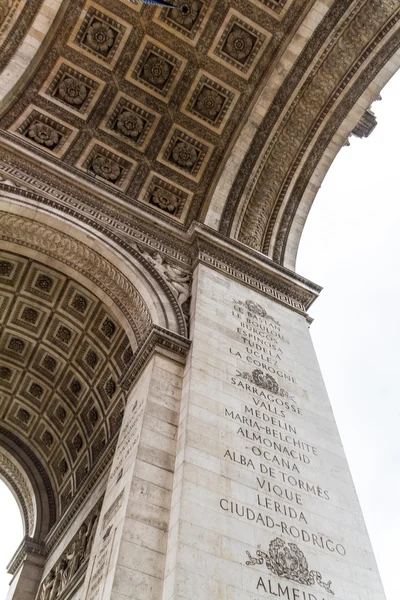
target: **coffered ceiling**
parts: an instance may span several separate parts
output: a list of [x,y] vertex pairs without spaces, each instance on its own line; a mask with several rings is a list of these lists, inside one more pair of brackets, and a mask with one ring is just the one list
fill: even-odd
[[87,195],[104,203],[104,207],[117,206],[141,219],[180,232],[196,219],[293,269],[299,237],[312,201],[330,164],[352,131],[366,133],[359,124],[387,80],[398,69],[400,0],[174,0],[174,7],[168,8],[127,0],[0,0],[0,136],[3,148],[0,158],[27,171],[81,199]]
[[[245,0],[241,1],[177,0],[175,8],[156,8],[127,0],[67,1],[60,24],[54,23],[48,48],[28,82],[3,111],[0,126],[24,149],[33,151],[38,158],[64,166],[66,174],[111,192],[126,203],[144,207],[148,211],[185,224],[197,218],[225,156],[284,41],[290,38],[299,17],[309,2],[305,0]],[[20,13],[19,30],[28,25],[40,3],[26,3],[9,0],[10,12],[6,18],[12,22],[12,10]],[[3,49],[10,53],[15,42],[10,34]]]
[[0,417],[3,433],[14,434],[34,451],[48,472],[59,503],[58,514],[63,513],[102,455],[120,427],[124,406],[119,381],[132,359],[133,352],[125,332],[108,310],[92,293],[73,280],[42,264],[8,252],[1,252],[0,257],[0,309],[1,329],[0,352]]

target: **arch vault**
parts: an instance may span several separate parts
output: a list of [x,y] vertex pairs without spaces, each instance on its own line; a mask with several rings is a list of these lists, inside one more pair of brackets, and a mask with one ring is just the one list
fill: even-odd
[[0,0],[0,473],[14,491],[24,517],[25,537],[8,567],[14,575],[9,600],[182,600],[196,595],[196,600],[258,600],[281,589],[285,597],[383,600],[384,596],[358,503],[308,333],[308,310],[321,288],[295,272],[297,249],[307,214],[330,164],[351,135],[367,137],[377,124],[371,106],[400,64],[400,0],[173,0],[171,8],[130,0]]

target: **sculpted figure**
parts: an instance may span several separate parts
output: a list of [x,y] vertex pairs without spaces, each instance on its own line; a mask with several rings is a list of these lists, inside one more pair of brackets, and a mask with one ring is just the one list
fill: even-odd
[[165,273],[171,285],[177,293],[177,300],[180,306],[189,298],[190,294],[190,274],[185,273],[181,270],[166,263],[165,268]]
[[50,593],[48,600],[54,600],[58,597],[61,592],[63,588],[63,575],[67,568],[67,564],[65,560],[61,560],[56,566],[55,569],[54,584]]
[[88,530],[87,526],[84,522],[79,530],[77,535],[71,547],[71,548],[66,556],[69,562],[68,569],[68,579],[72,578],[79,568],[85,557],[88,535]]
[[48,600],[50,599],[50,595],[54,587],[55,579],[55,575],[53,570],[51,570],[44,580],[42,584],[39,600]]
[[86,547],[85,558],[89,557],[93,544],[96,531],[97,520],[98,518],[98,514],[95,514],[92,519],[89,528]]
[[180,269],[169,264],[164,260],[160,253],[156,252],[152,256],[147,252],[143,250],[142,254],[153,266],[163,279],[167,281],[175,295],[180,306],[190,297],[190,274],[186,273]]

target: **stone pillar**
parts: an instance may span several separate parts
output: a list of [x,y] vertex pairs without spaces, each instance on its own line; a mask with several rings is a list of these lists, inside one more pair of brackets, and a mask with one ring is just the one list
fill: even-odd
[[[134,365],[134,370],[140,368],[142,362],[148,361],[128,398],[123,421],[107,487],[84,586],[81,596],[82,600],[124,600],[132,598],[139,600],[161,600],[171,505],[171,500],[183,374],[183,357],[165,348],[172,347],[168,334],[161,340],[157,332],[153,332]],[[188,348],[188,341],[182,340],[183,346]],[[136,374],[131,372],[130,379]]]
[[42,575],[45,558],[44,545],[29,537],[25,537],[7,568],[9,572],[13,574],[13,576],[7,596],[7,600],[35,600]]
[[[191,310],[191,348],[186,364],[172,499],[163,600],[263,600],[277,598],[292,600],[384,600],[384,593],[357,497],[311,341],[308,323],[305,315],[201,263],[196,270]],[[138,598],[133,592],[128,598]]]
[[199,249],[199,259],[194,275],[191,308],[191,346],[185,361],[186,341],[159,330],[143,347],[126,381],[137,381],[130,393],[111,471],[81,600],[267,600],[278,597],[288,600],[384,600],[384,593],[351,476],[312,345],[305,307],[317,290],[316,286],[265,261],[262,265],[253,260],[246,276],[239,258],[224,263]]

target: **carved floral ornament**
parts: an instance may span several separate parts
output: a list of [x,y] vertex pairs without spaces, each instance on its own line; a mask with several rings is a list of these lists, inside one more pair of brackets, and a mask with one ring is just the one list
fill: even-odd
[[196,149],[188,143],[181,141],[176,144],[172,152],[172,157],[174,161],[178,164],[183,167],[189,168],[193,166],[197,160],[198,156]]
[[174,3],[175,7],[170,10],[170,16],[173,20],[187,28],[190,28],[195,22],[199,15],[201,8],[201,4],[196,0],[175,0]]
[[208,87],[204,86],[197,99],[195,105],[195,109],[202,114],[212,120],[214,120],[221,110],[223,105],[224,99],[218,92]]
[[41,123],[35,123],[30,126],[28,130],[27,135],[39,144],[49,147],[55,146],[59,142],[60,138],[58,132],[48,125]]
[[228,36],[226,42],[226,52],[233,58],[240,62],[246,59],[249,55],[253,47],[253,38],[249,33],[238,27],[234,27],[231,32]]
[[71,77],[66,77],[60,84],[58,88],[58,92],[60,96],[63,100],[69,104],[79,106],[83,104],[87,97],[87,89],[85,85],[78,80]]
[[103,22],[96,21],[88,27],[86,35],[86,42],[89,47],[98,52],[102,53],[106,53],[114,44],[115,34],[113,30],[110,26]]
[[158,206],[162,209],[172,213],[178,208],[179,204],[179,200],[176,195],[169,191],[158,187],[160,188],[155,189],[151,196],[151,199],[154,204]]
[[121,173],[121,169],[118,164],[114,161],[108,158],[99,155],[94,157],[91,163],[91,167],[94,173],[107,180],[112,181],[116,181]]
[[127,136],[135,138],[138,137],[143,130],[145,124],[142,118],[138,115],[131,111],[125,110],[118,116],[117,121],[117,129]]
[[167,61],[160,57],[153,54],[151,54],[146,61],[143,68],[144,78],[150,83],[154,85],[161,86],[165,84],[169,76],[171,68]]

